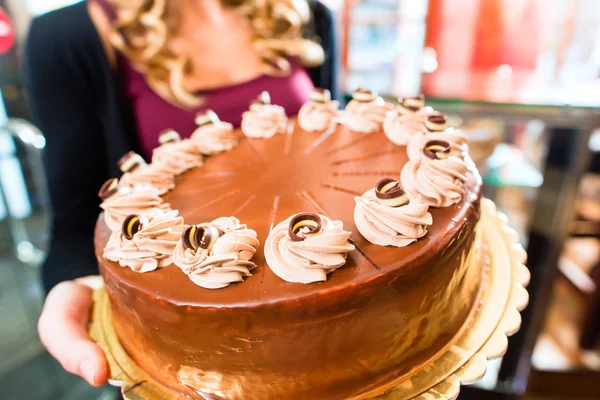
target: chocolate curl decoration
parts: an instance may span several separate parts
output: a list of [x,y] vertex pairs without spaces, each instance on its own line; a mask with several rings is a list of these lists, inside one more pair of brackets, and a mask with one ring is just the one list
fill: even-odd
[[210,251],[217,240],[221,235],[220,231],[217,228],[209,226],[192,225],[183,232],[181,239],[185,249],[190,249],[195,251],[199,249]]
[[181,137],[180,137],[179,133],[174,130],[170,129],[167,129],[160,134],[158,140],[160,144],[175,143],[181,141]]
[[257,97],[256,102],[258,104],[265,105],[269,105],[271,104],[271,100],[269,92],[265,91],[264,91]]
[[435,160],[442,160],[447,159],[450,155],[451,147],[449,143],[445,141],[435,140],[434,141],[430,141],[426,143],[423,149],[423,153],[429,158]]
[[117,164],[120,169],[123,173],[132,172],[141,167],[147,166],[147,164],[143,158],[138,154],[131,150],[118,160]]
[[251,102],[250,106],[250,110],[259,110],[266,106],[271,104],[270,94],[266,91],[263,91],[256,99]]
[[417,95],[419,96],[413,97],[398,98],[398,106],[406,109],[412,112],[419,111],[424,105],[424,95],[422,94]]
[[311,97],[311,100],[317,103],[326,103],[331,101],[331,93],[329,90],[320,88],[315,88],[311,94],[310,99]]
[[444,131],[447,127],[447,120],[446,115],[442,114],[435,114],[429,116],[424,119],[424,124],[426,131],[433,132],[437,132]]
[[122,235],[128,240],[132,240],[135,234],[140,231],[143,227],[148,221],[144,216],[133,214],[126,217],[123,222],[122,227]]
[[359,102],[369,102],[374,100],[376,96],[371,90],[364,88],[359,88],[354,91],[352,96],[354,100],[358,101]]
[[293,217],[290,222],[288,233],[291,240],[295,242],[304,241],[309,236],[319,233],[322,228],[322,221],[318,214],[311,213],[300,213]]
[[409,201],[408,196],[398,181],[390,178],[385,178],[378,182],[375,188],[375,192],[377,199],[377,201],[381,204],[392,207],[398,207],[407,204]]
[[119,182],[117,178],[111,178],[106,181],[101,187],[98,193],[99,198],[103,201],[107,200],[119,192]]
[[214,111],[209,109],[202,113],[199,113],[196,117],[195,122],[199,127],[217,124],[220,120],[218,116]]

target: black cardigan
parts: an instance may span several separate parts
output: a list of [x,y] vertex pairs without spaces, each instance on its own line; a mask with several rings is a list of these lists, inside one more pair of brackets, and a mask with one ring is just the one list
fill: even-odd
[[[35,120],[46,137],[45,166],[53,214],[50,251],[43,267],[42,278],[46,291],[61,281],[98,273],[97,261],[94,254],[93,233],[99,210],[98,188],[109,178],[121,176],[115,162],[129,150],[139,150],[131,109],[118,90],[116,74],[110,67],[100,38],[89,16],[84,2],[36,18],[31,25],[25,52],[25,76]],[[322,66],[307,70],[315,86],[329,89],[337,98],[336,71],[336,46],[332,15],[326,7],[317,1],[310,1],[313,19],[311,25],[313,34],[325,49],[326,59]]]

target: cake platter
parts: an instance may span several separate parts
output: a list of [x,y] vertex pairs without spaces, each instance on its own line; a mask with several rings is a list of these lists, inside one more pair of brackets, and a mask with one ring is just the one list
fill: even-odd
[[[482,199],[482,214],[478,227],[481,236],[485,263],[483,291],[479,309],[473,315],[463,333],[448,350],[408,376],[355,398],[362,399],[402,400],[407,399],[430,400],[455,399],[458,395],[461,384],[471,384],[482,378],[486,371],[488,359],[502,357],[508,345],[507,336],[518,331],[521,321],[519,311],[525,307],[528,301],[528,294],[525,289],[530,277],[529,271],[524,265],[526,254],[519,242],[518,233],[508,226],[507,218],[497,210],[492,200]],[[110,305],[106,292],[102,288],[94,293],[94,304],[90,334],[105,352],[109,366],[109,384],[120,386],[124,398],[130,400],[168,400],[182,398],[177,394],[162,386],[136,365],[119,343],[111,321]]]

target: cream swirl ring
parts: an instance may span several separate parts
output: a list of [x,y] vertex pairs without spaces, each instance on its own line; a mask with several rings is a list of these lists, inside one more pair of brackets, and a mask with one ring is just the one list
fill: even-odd
[[381,98],[376,98],[370,102],[354,99],[348,104],[345,110],[346,114],[345,122],[349,129],[356,132],[365,133],[372,133],[381,130],[388,111],[390,111],[392,107]]
[[433,207],[446,207],[460,202],[465,192],[464,186],[467,181],[468,165],[463,159],[450,155],[446,157],[446,142],[438,143],[434,141],[421,155],[418,159],[411,159],[403,168],[401,174],[401,182],[410,199],[414,199],[420,196],[422,202]]
[[355,198],[356,204],[354,214],[354,221],[361,235],[371,243],[382,246],[404,247],[414,242],[425,235],[432,222],[432,217],[428,210],[427,204],[423,204],[419,198],[413,200],[398,207],[391,207],[381,203],[375,194],[375,190],[371,189],[359,197]]
[[118,263],[122,266],[131,268],[134,272],[149,272],[161,267],[166,267],[172,263],[172,256],[181,236],[181,232],[187,228],[182,217],[178,216],[178,211],[173,210],[168,212],[158,214],[152,218],[145,219],[137,215],[131,215],[124,219],[122,230],[115,230],[111,236],[104,250],[104,258]]
[[[280,223],[271,231],[265,244],[265,258],[270,269],[282,279],[288,282],[307,283],[323,281],[327,280],[327,275],[345,264],[347,253],[354,250],[354,246],[348,242],[351,233],[343,230],[343,225],[341,221],[333,221],[323,215],[318,215],[320,225],[313,217],[309,217],[305,214],[299,214],[302,216],[295,215]],[[304,240],[294,241],[290,235],[290,229],[299,231],[310,225],[312,234],[308,235],[304,234]],[[302,221],[301,226],[295,226]]]
[[237,133],[234,132],[233,125],[229,123],[221,121],[215,112],[208,109],[205,113],[199,114],[196,118],[196,122],[198,127],[191,136],[190,140],[194,142],[199,152],[204,155],[211,155],[230,150],[238,145],[239,138]]
[[158,191],[159,195],[162,195],[175,187],[175,170],[168,165],[151,163],[152,164],[134,169],[124,173],[119,182],[120,184],[132,188],[150,186],[156,188]]
[[424,107],[414,111],[410,111],[408,108],[397,106],[395,110],[389,111],[386,115],[383,125],[384,132],[387,138],[393,143],[397,145],[407,145],[413,136],[420,135],[424,128],[424,122],[427,117],[436,112],[430,107]]
[[243,113],[241,127],[242,131],[247,137],[256,138],[270,138],[277,134],[281,134],[287,132],[287,124],[288,120],[285,111],[282,107],[275,105],[266,105],[255,103],[250,110]]
[[114,187],[114,180],[106,183],[108,192],[101,190],[100,194],[105,196],[109,193],[113,193],[104,199],[100,206],[104,211],[104,219],[107,226],[113,231],[121,231],[124,219],[130,215],[135,214],[151,218],[171,209],[168,203],[164,203],[158,192],[155,188],[148,186],[132,189],[120,186]]
[[444,141],[449,143],[451,148],[450,155],[464,159],[468,152],[468,137],[463,132],[458,129],[450,127],[442,131],[433,132],[433,131],[424,130],[410,138],[407,147],[407,153],[410,160],[415,159],[420,157],[424,150],[426,144],[430,141]]
[[189,139],[181,139],[177,132],[170,130],[162,133],[158,140],[164,143],[153,151],[152,163],[151,167],[161,167],[168,171],[172,172],[174,175],[178,175],[190,169],[203,165],[203,157],[198,147],[195,142]]
[[257,266],[251,261],[259,245],[256,232],[239,223],[237,219],[230,217],[217,219],[211,222],[190,227],[183,233],[174,253],[174,262],[183,272],[187,274],[190,280],[197,285],[209,289],[217,289],[226,287],[235,282],[242,282],[245,277],[251,276],[250,271]]
[[301,108],[298,114],[298,123],[302,129],[309,132],[318,131],[324,131],[335,124],[337,120],[339,111],[339,102],[331,100],[331,94],[329,90],[316,88],[311,94],[311,100],[305,103]]

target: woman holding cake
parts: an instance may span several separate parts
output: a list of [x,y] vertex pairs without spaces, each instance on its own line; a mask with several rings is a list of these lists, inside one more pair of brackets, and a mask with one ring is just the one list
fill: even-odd
[[238,127],[248,104],[264,90],[269,91],[273,102],[283,107],[287,115],[296,115],[315,87],[328,89],[333,98],[337,98],[334,28],[329,10],[318,1],[290,0],[142,0],[137,1],[89,0],[38,18],[33,22],[26,51],[26,72],[32,105],[37,122],[46,137],[46,167],[53,211],[51,248],[42,272],[44,284],[49,293],[39,324],[40,336],[48,349],[68,371],[80,375],[93,385],[104,384],[107,374],[106,360],[99,347],[89,340],[86,327],[92,292],[99,279],[85,276],[97,274],[97,263],[94,255],[93,232],[99,211],[97,191],[107,179],[119,175],[117,160],[132,149],[149,161],[162,133],[171,128],[188,138],[194,130],[196,114],[213,109],[221,119]]

